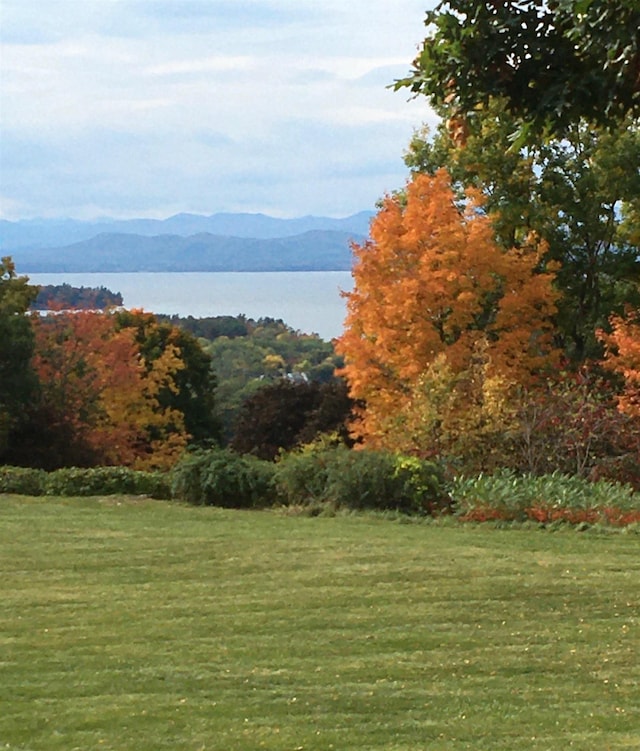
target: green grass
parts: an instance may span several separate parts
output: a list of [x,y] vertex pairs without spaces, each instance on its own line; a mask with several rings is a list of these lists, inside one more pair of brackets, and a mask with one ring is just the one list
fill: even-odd
[[429,524],[403,524],[370,516],[314,518],[180,506],[158,501],[123,499],[50,499],[0,496],[0,749],[156,751],[356,750],[385,751],[540,751],[638,749],[640,743],[640,536],[630,533],[605,534]]

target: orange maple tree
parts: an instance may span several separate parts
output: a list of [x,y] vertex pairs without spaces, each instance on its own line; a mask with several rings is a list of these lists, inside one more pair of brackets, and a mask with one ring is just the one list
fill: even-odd
[[610,321],[612,329],[610,334],[599,332],[600,338],[606,344],[605,364],[608,368],[621,375],[624,380],[624,390],[618,398],[618,407],[621,412],[635,418],[640,418],[640,311],[629,311],[625,317],[613,316]]
[[170,466],[185,447],[188,439],[181,412],[161,407],[157,395],[164,388],[172,389],[174,375],[184,366],[175,347],[169,346],[149,365],[141,354],[133,328],[118,328],[113,314],[82,311],[45,317],[33,316],[36,343],[33,363],[41,384],[42,399],[49,406],[78,442],[82,442],[95,463],[110,465],[126,465],[141,469],[164,468]]
[[364,442],[395,448],[409,422],[416,423],[417,393],[423,401],[419,408],[425,410],[431,394],[439,393],[456,412],[465,409],[465,391],[484,408],[499,404],[500,424],[506,419],[499,393],[514,384],[529,384],[542,372],[556,365],[559,355],[552,340],[555,307],[554,268],[542,265],[543,247],[533,239],[522,248],[505,251],[495,242],[491,218],[484,213],[479,195],[470,191],[462,207],[456,198],[446,169],[433,175],[415,174],[402,195],[387,196],[371,225],[369,241],[355,247],[354,290],[347,294],[347,315],[344,334],[337,341],[337,351],[345,357],[344,373],[350,385],[350,396],[366,404],[353,430]]

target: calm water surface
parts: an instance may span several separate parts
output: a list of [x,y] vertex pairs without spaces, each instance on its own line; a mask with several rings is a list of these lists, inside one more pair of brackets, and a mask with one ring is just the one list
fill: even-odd
[[28,274],[32,284],[69,284],[73,286],[97,287],[103,286],[115,292],[121,292],[126,308],[142,308],[150,312],[200,317],[243,314],[251,318],[270,317],[283,320],[293,328],[306,333],[316,332],[324,339],[331,339],[341,333],[346,310],[345,302],[339,292],[352,290],[351,272],[284,272],[202,273],[196,272],[92,273]]

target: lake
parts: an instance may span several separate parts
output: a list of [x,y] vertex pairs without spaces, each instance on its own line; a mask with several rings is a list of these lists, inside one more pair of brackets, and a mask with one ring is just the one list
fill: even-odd
[[270,317],[282,320],[294,329],[307,333],[316,333],[326,340],[338,336],[342,331],[347,306],[339,291],[351,291],[353,284],[350,272],[340,271],[319,272],[190,272],[84,273],[28,274],[31,283],[42,285],[60,285],[65,283],[77,287],[104,287],[122,294],[125,308],[142,308],[150,312],[200,317],[243,314],[250,318]]

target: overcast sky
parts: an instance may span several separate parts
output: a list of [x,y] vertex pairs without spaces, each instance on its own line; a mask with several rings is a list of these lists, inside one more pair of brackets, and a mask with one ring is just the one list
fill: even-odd
[[0,0],[1,92],[0,217],[11,219],[39,216],[84,218],[145,216],[162,218],[181,211],[210,214],[222,211],[262,212],[276,216],[326,215],[339,217],[374,207],[379,196],[403,185],[408,173],[401,159],[415,127],[436,121],[424,100],[408,100],[408,92],[394,92],[385,87],[406,73],[424,35],[424,14],[434,0]]

